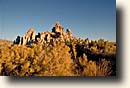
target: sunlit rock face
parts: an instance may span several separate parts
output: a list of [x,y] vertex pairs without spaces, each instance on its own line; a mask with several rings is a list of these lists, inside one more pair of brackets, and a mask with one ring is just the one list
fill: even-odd
[[33,42],[34,40],[35,42],[35,38],[36,32],[33,28],[30,28],[23,37],[18,36],[14,42],[14,44],[22,45],[26,45]]
[[64,28],[61,26],[59,22],[56,22],[55,26],[52,28],[52,32],[47,31],[45,32],[41,32],[36,35],[36,31],[32,28],[31,28],[26,32],[24,36],[20,37],[21,36],[17,36],[16,41],[15,39],[14,44],[21,45],[29,45],[33,43],[41,43],[41,44],[45,43],[43,44],[47,43],[51,43],[51,44],[56,41],[65,41],[63,40],[68,39],[72,37],[72,33],[71,29],[67,29],[65,33],[64,31]]
[[54,33],[59,32],[61,35],[63,33],[63,29],[64,29],[60,24],[58,21],[55,25],[55,27],[53,27],[52,32],[56,32]]
[[66,32],[66,33],[70,38],[72,36],[72,32],[71,29],[67,29]]
[[35,40],[36,31],[34,29],[30,28],[26,33],[25,37],[26,35],[26,39],[27,38],[30,40]]

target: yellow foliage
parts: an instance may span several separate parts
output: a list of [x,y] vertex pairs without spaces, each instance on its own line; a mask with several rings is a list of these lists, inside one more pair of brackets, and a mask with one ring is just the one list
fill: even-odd
[[[99,61],[101,62],[92,61],[88,54],[84,53],[86,52],[79,51],[77,50],[81,50],[76,48],[81,48],[82,50],[86,48],[84,44],[83,46],[82,43],[85,41],[81,40],[77,40],[75,37],[75,39],[71,39],[66,41],[67,42],[58,42],[54,44],[56,45],[37,44],[32,44],[28,47],[29,46],[22,46],[14,45],[12,46],[8,44],[0,48],[0,75],[4,75],[25,76],[106,76],[111,75],[112,71],[112,69],[111,71],[112,66],[110,61],[105,60]],[[94,53],[97,53],[102,52],[110,54],[111,53],[116,53],[116,46],[113,44],[108,42],[104,42],[104,40],[99,40],[98,42],[84,43],[87,44],[87,49]],[[76,47],[78,44],[82,46],[83,47]]]

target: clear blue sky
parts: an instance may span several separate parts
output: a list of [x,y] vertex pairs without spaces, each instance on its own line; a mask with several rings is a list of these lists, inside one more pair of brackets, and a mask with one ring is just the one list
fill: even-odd
[[105,40],[116,41],[116,0],[0,0],[0,38],[4,38],[13,41],[17,36],[18,35],[23,36],[25,33],[29,28],[34,28],[37,32],[51,31],[52,27],[55,25],[56,21],[59,21],[66,31],[66,28],[71,28],[72,32],[73,30],[73,35],[84,39],[88,37],[91,41],[91,39],[97,40],[100,38],[104,38]]

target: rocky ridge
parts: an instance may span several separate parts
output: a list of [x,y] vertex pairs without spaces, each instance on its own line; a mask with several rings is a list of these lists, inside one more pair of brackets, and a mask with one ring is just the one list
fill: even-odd
[[21,36],[17,36],[16,40],[14,40],[13,44],[22,45],[29,45],[33,43],[39,43],[43,44],[46,43],[44,44],[49,43],[53,43],[57,41],[65,41],[65,39],[69,39],[68,40],[72,38],[72,34],[71,29],[67,29],[65,33],[64,30],[65,29],[61,26],[59,22],[56,22],[55,27],[52,28],[52,32],[47,31],[45,32],[41,32],[36,35],[36,31],[32,28],[29,29],[24,36],[20,37]]
[[32,28],[31,28],[26,32],[24,36],[17,36],[17,37],[13,44],[3,40],[0,41],[0,75],[5,76],[57,76],[116,76],[116,71],[117,73],[116,66],[116,43],[111,42],[107,41],[104,41],[104,39],[101,39],[93,41],[92,39],[90,42],[88,38],[84,40],[83,39],[72,36],[72,33],[70,29],[67,29],[64,33],[64,29],[58,21],[55,26],[52,28],[52,32],[41,32],[37,34],[36,35],[36,31]]

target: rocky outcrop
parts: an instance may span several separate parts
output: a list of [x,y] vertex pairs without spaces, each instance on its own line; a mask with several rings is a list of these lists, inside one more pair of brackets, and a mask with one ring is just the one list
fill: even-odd
[[43,32],[39,33],[36,35],[36,31],[32,28],[29,29],[23,37],[17,36],[16,41],[15,39],[14,44],[23,45],[30,45],[32,43],[43,43],[41,44],[46,43],[51,43],[51,44],[55,41],[65,41],[63,40],[68,39],[72,37],[72,33],[70,29],[67,29],[65,33],[64,30],[65,29],[61,26],[59,22],[58,21],[55,25],[55,27],[53,27],[52,32],[48,32],[47,30],[47,32]]
[[55,27],[53,27],[52,32],[56,32],[55,33],[57,32],[61,34],[62,35],[64,29],[60,24],[58,21],[55,25]]
[[66,32],[69,37],[73,36],[72,35],[71,29],[67,29]]
[[22,45],[26,45],[35,41],[35,39],[36,31],[32,28],[30,28],[23,37],[17,36],[16,41],[15,39],[14,44]]

